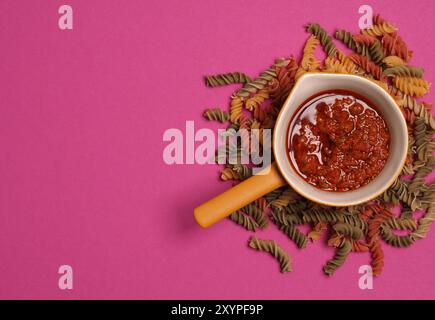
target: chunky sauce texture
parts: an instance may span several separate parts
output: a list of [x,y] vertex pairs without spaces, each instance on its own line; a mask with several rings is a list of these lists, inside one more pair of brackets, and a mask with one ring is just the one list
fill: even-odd
[[298,173],[309,183],[320,189],[330,191],[345,191],[354,190],[367,184],[379,174],[385,165],[389,155],[389,143],[390,137],[387,125],[371,103],[355,93],[343,90],[334,90],[332,91],[322,92],[312,97],[302,104],[291,121],[287,132],[288,140],[287,149],[290,162]]

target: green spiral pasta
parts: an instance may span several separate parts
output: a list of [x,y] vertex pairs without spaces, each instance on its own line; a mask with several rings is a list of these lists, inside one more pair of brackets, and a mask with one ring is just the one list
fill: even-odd
[[351,242],[348,240],[344,240],[344,241],[341,247],[337,248],[335,254],[333,258],[327,262],[323,269],[325,274],[329,276],[332,276],[337,269],[344,264],[344,263],[352,248]]
[[276,199],[283,193],[284,189],[285,188],[280,188],[275,190],[265,195],[265,198],[269,205],[270,205],[271,202]]
[[402,209],[402,211],[399,218],[407,220],[408,219],[412,219],[413,217],[413,210],[407,206],[405,204]]
[[421,78],[423,77],[424,71],[422,68],[414,67],[404,65],[406,66],[397,66],[385,69],[382,73],[386,76],[407,76]]
[[259,227],[257,223],[239,211],[236,211],[229,216],[229,219],[235,222],[244,228],[249,231],[253,231],[255,232],[258,227]]
[[244,180],[252,176],[252,168],[251,168],[244,164],[235,164],[232,169],[237,173],[241,180]]
[[394,193],[389,189],[388,188],[378,199],[384,200],[382,201],[386,203],[391,203],[395,205],[399,204],[400,203],[400,199],[397,197],[395,193]]
[[322,222],[334,224],[341,223],[346,223],[350,225],[361,229],[362,230],[366,230],[367,226],[367,223],[357,216],[351,215],[344,215],[338,211],[333,211],[333,209],[319,207],[315,207],[307,211],[303,212],[303,220],[307,223],[313,223]]
[[214,87],[223,86],[231,84],[237,84],[248,83],[252,81],[250,77],[243,73],[239,72],[231,72],[229,73],[219,74],[215,75],[207,76],[204,77],[206,85],[206,86],[210,87]]
[[361,210],[364,206],[364,204],[360,204],[360,205],[349,206],[347,207],[337,208],[337,211],[341,212],[344,215],[357,215]]
[[435,203],[435,184],[425,185],[427,184],[425,184],[422,189],[424,190],[422,194],[421,195],[421,201],[424,205],[429,206],[434,203]]
[[236,164],[240,164],[242,159],[242,154],[244,151],[241,146],[240,146],[236,143],[230,140],[230,141],[226,143],[219,146],[216,152],[216,154],[215,159],[216,163],[223,164],[228,163],[228,161],[232,159],[233,161],[236,160],[236,163],[231,163],[232,165]]
[[429,230],[430,226],[435,219],[435,203],[432,203],[427,210],[425,214],[419,221],[418,225],[417,230],[412,233],[411,236],[414,239],[418,239],[425,238]]
[[[414,122],[414,132],[415,143],[416,149],[420,148],[425,145],[427,141],[426,136],[426,132],[427,130],[424,118],[420,117],[417,117]],[[418,159],[421,160],[425,160],[423,159]]]
[[274,208],[278,209],[282,209],[287,206],[292,202],[294,202],[297,196],[296,192],[292,189],[291,188],[287,188],[280,196],[272,201],[271,202],[271,206]]
[[228,112],[221,110],[223,109],[217,108],[213,108],[215,109],[206,109],[203,114],[203,116],[207,119],[211,121],[218,121],[222,123],[223,123],[229,120],[230,116]]
[[392,230],[388,225],[384,224],[383,224],[381,228],[381,235],[384,241],[388,244],[394,247],[407,247],[411,246],[414,242],[413,236],[409,235],[402,235],[404,236],[394,234]]
[[308,239],[306,235],[299,231],[295,225],[282,225],[281,227],[280,225],[280,230],[284,233],[292,240],[293,240],[300,249],[305,248],[308,242]]
[[389,190],[390,191],[395,194],[397,198],[405,203],[413,210],[420,208],[422,208],[422,204],[414,193],[409,192],[408,188],[408,184],[400,179],[401,178],[397,178],[392,185]]
[[379,65],[382,64],[383,60],[385,57],[385,53],[380,41],[378,40],[377,39],[369,48],[369,54],[372,61]]
[[253,203],[251,203],[241,209],[241,211],[245,212],[247,215],[251,216],[261,229],[264,229],[268,224],[268,220],[263,210]]
[[423,118],[426,124],[432,128],[433,129],[435,129],[435,119],[422,103],[419,102],[409,95],[405,94],[404,93],[401,105],[410,109],[418,116]]
[[365,231],[367,227],[367,222],[358,217],[359,216],[353,215],[352,216],[346,215],[348,216],[343,216],[343,222],[348,224],[352,226],[360,229],[363,231]]
[[280,226],[283,225],[298,225],[303,224],[306,222],[297,214],[292,213],[290,214],[288,213],[284,210],[272,210],[272,218],[275,223],[276,224]]
[[310,204],[306,199],[302,198],[297,198],[296,200],[292,202],[284,208],[284,211],[288,214],[295,214],[299,215],[302,212],[306,210],[310,207]]
[[303,220],[307,223],[312,223],[323,222],[330,223],[334,224],[342,221],[343,220],[342,215],[338,214],[330,209],[318,207],[314,207],[309,210],[310,211],[303,212]]
[[370,56],[369,48],[365,45],[359,44],[353,39],[353,34],[350,32],[342,29],[337,31],[336,31],[334,35],[335,38],[340,41],[350,49],[359,54],[365,56],[370,57]]
[[332,40],[332,39],[327,33],[319,24],[315,23],[311,23],[306,26],[306,30],[314,35],[320,42],[325,51],[328,55],[329,56],[333,57],[336,55],[337,51],[336,47]]
[[359,228],[345,223],[340,223],[333,225],[334,232],[337,232],[337,234],[349,237],[354,240],[358,240],[362,239],[364,235],[363,231]]
[[273,240],[265,240],[259,239],[254,236],[250,238],[248,246],[259,251],[268,252],[278,260],[280,264],[280,268],[282,273],[288,272],[292,272],[291,260],[289,255]]
[[270,80],[276,78],[276,68],[284,66],[288,64],[289,60],[282,59],[278,59],[269,69],[261,73],[259,77],[257,77],[254,81],[246,83],[243,88],[238,91],[235,95],[241,98],[245,98],[249,97],[252,93],[256,93],[259,90],[263,89],[268,84]]
[[397,218],[393,217],[383,222],[383,226],[386,226],[392,229],[401,230],[406,230],[415,231],[417,228],[417,224],[415,220],[411,218]]

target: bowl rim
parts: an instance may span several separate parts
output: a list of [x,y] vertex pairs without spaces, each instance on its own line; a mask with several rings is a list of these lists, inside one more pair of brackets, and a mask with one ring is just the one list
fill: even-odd
[[[408,134],[406,131],[406,140],[404,146],[404,150],[400,164],[397,168],[395,174],[391,175],[390,179],[386,182],[384,187],[375,192],[368,197],[361,199],[344,203],[335,203],[312,197],[308,192],[302,191],[296,187],[292,180],[285,174],[282,173],[286,171],[281,166],[278,160],[277,153],[277,131],[278,125],[282,120],[282,116],[286,111],[289,100],[293,95],[298,83],[302,79],[309,77],[318,75],[323,76],[333,76],[339,78],[355,78],[375,86],[378,87],[391,103],[398,110],[406,129],[406,121],[400,108],[396,102],[387,91],[375,82],[358,75],[348,74],[341,74],[322,72],[306,72],[295,83],[282,106],[277,118],[273,131],[273,151],[275,162],[277,165],[278,169],[283,177],[292,189],[304,197],[316,203],[323,205],[335,207],[344,207],[356,205],[370,201],[378,197],[388,189],[400,175],[405,164],[408,146]],[[322,190],[325,192],[330,192],[328,191]]]

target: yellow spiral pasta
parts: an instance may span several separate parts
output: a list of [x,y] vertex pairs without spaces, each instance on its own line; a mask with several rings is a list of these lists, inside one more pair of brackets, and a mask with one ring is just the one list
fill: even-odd
[[356,66],[352,61],[348,59],[343,61],[341,61],[328,57],[325,60],[325,67],[323,70],[324,72],[331,73],[354,74],[356,70]]
[[362,34],[373,36],[381,36],[385,34],[388,34],[393,33],[397,31],[396,27],[391,24],[390,23],[385,21],[385,22],[382,23],[377,25],[374,25],[370,28],[362,30]]
[[307,71],[311,71],[316,70],[318,69],[321,63],[320,62],[315,56],[315,51],[320,42],[319,41],[314,35],[312,35],[307,40],[303,50],[303,56],[300,65],[300,67]]
[[269,93],[267,89],[265,88],[260,90],[255,94],[255,95],[250,98],[247,99],[245,103],[245,107],[250,111],[253,111],[258,107],[266,100],[269,98]]
[[221,172],[221,180],[225,181],[232,180],[239,180],[240,178],[239,174],[236,172],[231,168],[227,167],[228,168],[224,168]]
[[420,78],[404,76],[405,77],[395,77],[394,80],[395,86],[404,93],[409,95],[414,96],[420,97],[424,95],[429,91],[430,83],[425,80]]
[[388,67],[393,67],[402,66],[406,65],[406,62],[404,60],[397,56],[388,56],[383,59],[383,63]]
[[233,123],[238,123],[240,118],[242,114],[243,106],[243,101],[241,98],[237,96],[233,96],[231,99],[230,114],[230,121]]

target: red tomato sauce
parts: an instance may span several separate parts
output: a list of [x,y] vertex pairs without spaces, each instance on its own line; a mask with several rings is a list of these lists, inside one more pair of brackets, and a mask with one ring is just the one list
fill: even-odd
[[389,146],[390,136],[388,128],[384,120],[371,102],[357,94],[346,90],[334,90],[322,92],[306,100],[298,109],[289,125],[287,132],[287,153],[289,157],[289,161],[302,178],[312,185],[322,190],[343,192],[356,189],[367,184],[377,176],[384,167],[389,155]]

